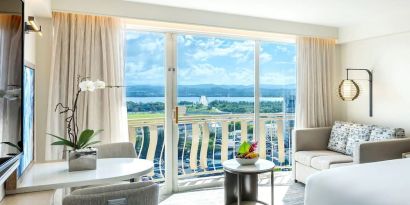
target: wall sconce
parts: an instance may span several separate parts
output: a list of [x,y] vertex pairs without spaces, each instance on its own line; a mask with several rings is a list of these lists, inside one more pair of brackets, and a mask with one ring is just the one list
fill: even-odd
[[42,36],[41,27],[42,26],[38,26],[34,20],[34,17],[33,16],[29,16],[28,18],[28,22],[25,22],[25,31],[26,33],[35,32],[39,34],[41,36]]
[[360,94],[360,89],[358,85],[354,80],[350,80],[349,77],[349,72],[350,70],[361,71],[365,71],[368,73],[369,77],[369,116],[372,117],[373,115],[373,75],[372,71],[371,71],[367,69],[348,69],[350,68],[346,69],[347,73],[347,77],[346,80],[342,80],[342,81],[339,86],[339,97],[344,101],[352,101],[356,99]]

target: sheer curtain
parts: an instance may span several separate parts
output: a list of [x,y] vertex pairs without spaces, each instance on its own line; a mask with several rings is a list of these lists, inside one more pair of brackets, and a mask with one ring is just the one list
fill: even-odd
[[[64,120],[65,116],[54,111],[56,104],[60,102],[65,105],[72,105],[75,92],[79,89],[77,85],[77,76],[89,77],[93,80],[101,80],[106,82],[106,85],[123,85],[124,81],[123,30],[121,20],[113,17],[94,16],[66,13],[53,13],[53,29],[54,34],[53,41],[52,71],[50,75],[50,85],[47,132],[63,136],[66,134]],[[78,103],[78,121],[80,131],[86,128],[93,129],[105,129],[98,137],[103,143],[110,143],[115,142],[128,141],[127,110],[126,112],[125,93],[124,88],[107,88],[103,90],[98,90],[81,94]],[[64,155],[62,146],[53,146],[49,145],[53,142],[53,138],[47,135],[45,156],[46,160],[50,160],[61,159]]]
[[335,40],[324,39],[308,37],[299,37],[297,40],[297,45],[298,49],[297,54],[297,92],[296,115],[296,128],[306,128],[315,127],[330,126],[332,123],[332,71],[335,67]]

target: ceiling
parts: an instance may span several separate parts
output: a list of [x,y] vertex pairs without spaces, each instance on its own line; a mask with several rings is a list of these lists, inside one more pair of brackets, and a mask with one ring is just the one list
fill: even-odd
[[390,22],[401,21],[410,19],[410,0],[123,0],[128,1],[192,9],[218,12],[232,14],[281,20],[298,22],[338,27],[344,27],[368,24],[374,24],[380,22]]

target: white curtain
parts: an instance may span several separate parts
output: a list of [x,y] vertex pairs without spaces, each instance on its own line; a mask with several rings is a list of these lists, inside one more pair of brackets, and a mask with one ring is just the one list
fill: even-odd
[[[107,85],[124,85],[123,27],[120,19],[112,17],[93,16],[65,13],[53,13],[53,43],[52,70],[50,80],[49,107],[48,112],[47,132],[62,136],[66,136],[66,132],[64,120],[66,116],[53,111],[58,103],[65,105],[72,106],[75,93],[79,89],[77,85],[77,76],[90,77],[91,80],[100,80],[105,81]],[[111,143],[115,142],[128,141],[128,134],[127,115],[125,99],[125,88],[107,88],[105,89],[81,93],[78,103],[78,122],[80,131],[87,128],[92,129],[103,129],[104,131],[98,136],[102,143]],[[50,160],[61,159],[64,155],[62,146],[53,146],[49,145],[55,140],[51,137],[47,135],[46,144],[46,160]]]
[[299,37],[297,40],[297,91],[296,114],[296,128],[306,128],[328,126],[332,125],[332,75],[332,70],[335,69],[335,40],[324,39],[308,37]]

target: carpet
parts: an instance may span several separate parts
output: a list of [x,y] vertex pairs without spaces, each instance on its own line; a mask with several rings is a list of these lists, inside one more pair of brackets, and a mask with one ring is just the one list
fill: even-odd
[[[222,187],[216,187],[218,188],[206,189],[173,194],[166,196],[162,196],[160,205],[220,205],[224,205],[224,191]],[[304,185],[297,183],[289,183],[291,184],[280,185],[274,186],[274,205],[304,205]],[[262,185],[259,188],[259,192],[258,199],[269,204],[270,202],[270,186]]]

